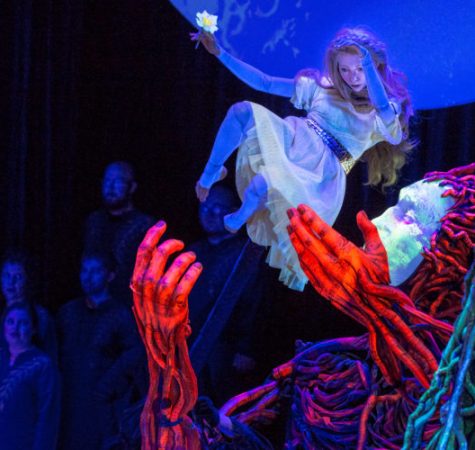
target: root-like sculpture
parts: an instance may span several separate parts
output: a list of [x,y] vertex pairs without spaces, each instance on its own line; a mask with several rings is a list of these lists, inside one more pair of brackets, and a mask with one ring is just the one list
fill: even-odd
[[[444,193],[456,201],[441,221],[441,230],[432,237],[430,248],[424,249],[424,260],[409,283],[409,294],[388,285],[389,280],[386,253],[376,230],[363,212],[358,215],[358,224],[366,240],[364,249],[358,248],[320,220],[314,212],[304,205],[289,211],[290,222],[289,233],[303,269],[316,290],[336,307],[365,326],[369,332],[366,336],[321,342],[305,349],[292,360],[273,370],[273,398],[279,398],[292,387],[293,397],[290,417],[291,427],[287,442],[288,448],[317,448],[321,449],[368,448],[401,449],[407,427],[406,445],[408,449],[437,448],[443,436],[452,446],[456,440],[462,449],[469,438],[463,441],[462,436],[470,434],[474,424],[472,416],[474,392],[472,378],[471,352],[466,350],[464,381],[457,381],[456,373],[460,375],[463,349],[470,347],[472,306],[468,298],[464,304],[471,313],[460,317],[464,325],[457,324],[455,333],[449,343],[454,321],[462,307],[464,278],[473,259],[472,249],[475,242],[475,163],[446,173],[433,173],[426,176],[429,181],[440,180],[450,188]],[[278,401],[262,403],[263,396],[241,394],[227,403],[221,410],[249,423],[262,422],[279,412]],[[432,381],[432,387],[425,395],[416,412],[417,403]],[[463,396],[457,393],[456,385],[464,382]],[[263,387],[271,385],[269,380]],[[441,368],[437,371],[441,359]]]
[[435,374],[430,387],[422,396],[416,409],[409,418],[403,450],[416,450],[421,448],[423,431],[428,421],[442,402],[451,394],[449,398],[443,406],[444,413],[441,427],[427,445],[425,449],[444,450],[456,448],[469,450],[475,446],[475,436],[472,432],[474,424],[475,406],[475,386],[473,382],[473,351],[475,344],[475,291],[474,286],[475,262],[466,278],[465,289],[466,294],[462,303],[463,309],[455,324],[455,330],[442,355],[440,366]]
[[[233,424],[249,431],[254,425],[268,423],[281,413],[287,413],[289,424],[285,447],[335,450],[353,448],[415,449],[422,448],[468,448],[468,443],[473,441],[475,390],[473,380],[472,348],[475,337],[472,282],[468,281],[464,299],[464,280],[472,263],[475,238],[475,164],[444,173],[428,174],[428,180],[440,180],[450,188],[443,194],[456,200],[442,220],[440,231],[432,237],[429,248],[424,249],[424,260],[408,284],[409,293],[389,285],[388,257],[377,230],[363,212],[358,215],[357,223],[365,238],[365,248],[358,248],[322,221],[314,211],[303,205],[289,211],[289,235],[304,271],[315,289],[334,306],[367,328],[364,336],[340,338],[309,345],[302,343],[295,358],[276,368],[263,385],[230,399],[220,410],[221,417],[230,417]],[[183,247],[175,240],[156,246],[164,228],[163,224],[151,229],[139,251],[133,282],[135,315],[149,355],[151,385],[141,424],[145,449],[192,447],[199,444],[198,430],[190,428],[191,422],[187,415],[196,399],[196,383],[187,357],[186,338],[188,333],[186,296],[201,270],[190,253],[180,255],[164,274],[164,267],[168,256]],[[213,434],[203,433],[202,448],[232,448],[232,432],[224,439],[219,425]],[[253,442],[248,448],[265,448],[249,433],[240,433]]]
[[197,429],[187,415],[193,407],[197,398],[197,381],[189,358],[186,340],[191,331],[188,319],[188,294],[203,269],[199,263],[194,263],[195,255],[191,252],[181,253],[165,272],[165,267],[172,254],[183,249],[183,243],[176,240],[168,240],[159,245],[159,241],[166,229],[165,222],[159,222],[149,230],[139,248],[131,286],[133,291],[134,305],[133,309],[141,336],[147,350],[150,384],[147,399],[141,417],[142,450],[173,449],[191,450],[200,448],[200,437]]

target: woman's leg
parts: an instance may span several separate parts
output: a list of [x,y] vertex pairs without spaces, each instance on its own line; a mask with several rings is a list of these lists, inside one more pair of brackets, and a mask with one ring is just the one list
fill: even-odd
[[[197,185],[197,194],[199,185],[206,191],[209,191],[210,187],[217,181],[225,176],[225,170],[223,166],[225,162],[236,148],[240,145],[247,131],[254,125],[251,103],[244,101],[231,106],[217,133],[210,157],[202,175]],[[199,200],[204,201],[207,195],[207,192],[205,198]]]
[[224,225],[227,230],[234,233],[237,232],[252,215],[263,208],[267,199],[267,184],[264,178],[261,174],[256,174],[244,192],[244,198],[241,207],[235,212],[224,217]]

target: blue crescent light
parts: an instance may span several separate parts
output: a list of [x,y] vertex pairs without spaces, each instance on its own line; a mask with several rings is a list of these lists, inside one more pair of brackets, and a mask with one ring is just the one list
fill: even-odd
[[245,61],[272,75],[288,77],[293,77],[298,70],[307,67],[321,68],[325,47],[337,31],[344,26],[364,25],[376,33],[387,45],[390,64],[406,73],[410,89],[416,109],[433,109],[475,102],[475,0],[421,0],[377,1],[369,0],[356,2],[348,0],[335,1],[305,0],[193,0],[169,0],[195,27],[195,14],[204,10],[219,16],[217,36],[225,49]]

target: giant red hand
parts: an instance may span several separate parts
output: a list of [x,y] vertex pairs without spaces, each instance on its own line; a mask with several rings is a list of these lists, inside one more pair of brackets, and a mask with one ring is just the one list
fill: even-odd
[[188,296],[202,270],[201,263],[194,263],[196,258],[193,252],[186,252],[179,255],[173,262],[165,273],[164,270],[170,256],[174,253],[183,249],[184,245],[181,241],[170,239],[159,245],[159,241],[166,229],[166,224],[160,221],[148,231],[138,250],[131,286],[134,296],[134,309],[138,317],[143,331],[146,329],[160,332],[165,345],[172,333],[188,331]]
[[361,211],[357,216],[357,224],[365,239],[365,248],[361,249],[342,236],[320,218],[312,209],[305,205],[301,205],[296,209],[288,210],[291,224],[290,238],[299,256],[300,261],[308,277],[316,283],[315,287],[322,296],[326,297],[330,294],[336,295],[336,293],[327,291],[331,285],[338,285],[346,291],[339,294],[345,296],[352,293],[361,281],[361,277],[368,277],[371,281],[385,284],[389,284],[389,273],[387,255],[376,228],[368,218],[365,212]]
[[[339,309],[365,326],[369,332],[369,342],[372,356],[389,383],[399,382],[402,376],[400,363],[407,367],[425,388],[429,385],[429,377],[437,368],[437,362],[431,352],[411,328],[412,324],[424,323],[443,328],[444,326],[416,310],[411,300],[399,290],[388,286],[389,278],[387,255],[376,228],[369,220],[364,212],[360,212],[357,217],[358,226],[365,237],[365,249],[360,249],[346,239],[321,220],[316,213],[307,206],[301,205],[296,209],[289,210],[290,225],[289,230],[290,239],[299,257],[302,268],[317,291]],[[404,312],[404,316],[395,312],[395,304]]]
[[[168,260],[172,254],[183,249],[183,242],[171,239],[159,245],[159,241],[166,229],[165,222],[159,222],[148,231],[138,250],[131,286],[134,300],[134,312],[140,332],[146,348],[149,362],[150,384],[147,400],[141,417],[142,449],[149,450],[174,446],[193,449],[199,447],[199,437],[196,431],[192,428],[187,414],[193,407],[197,397],[197,382],[189,358],[186,340],[191,331],[188,321],[188,296],[202,270],[201,264],[195,262],[195,255],[191,252],[186,252],[179,255],[165,271]],[[160,405],[158,412],[155,405]]]

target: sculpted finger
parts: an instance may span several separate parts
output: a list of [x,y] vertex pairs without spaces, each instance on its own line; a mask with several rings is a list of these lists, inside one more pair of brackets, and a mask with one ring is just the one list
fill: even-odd
[[321,279],[322,278],[318,276],[322,273],[321,265],[318,259],[315,258],[308,249],[309,248],[305,247],[299,238],[293,230],[292,226],[288,226],[289,236],[291,242],[298,256],[300,265],[305,274],[315,288],[320,292],[319,289]]
[[144,302],[149,314],[154,314],[157,302],[154,296],[157,284],[160,282],[167,262],[170,255],[178,251],[182,250],[184,246],[182,241],[171,239],[166,241],[157,247],[154,252],[147,271],[143,280],[143,290]]
[[202,263],[197,262],[192,264],[185,273],[176,287],[173,296],[174,300],[178,303],[182,302],[186,302],[191,291],[199,277],[203,269]]
[[144,332],[145,334],[145,324],[141,309],[138,309],[136,304],[135,303],[133,307],[132,305],[132,310],[139,333],[142,339],[142,341],[145,337]]
[[305,249],[305,247],[296,234],[294,229],[290,224],[287,228],[287,230],[289,234],[289,238],[296,252],[299,257],[304,253]]
[[333,270],[334,264],[325,264],[326,270],[325,272],[322,261],[326,257],[316,258],[309,248],[305,246],[293,230],[292,226],[288,226],[290,240],[298,256],[301,268],[314,286],[320,293],[319,288],[322,284],[323,279],[328,280],[335,275]]
[[[320,283],[316,274],[321,274],[321,265],[319,260],[313,256],[309,250],[309,247],[304,244],[297,233],[293,225],[292,224],[287,227],[289,238],[298,256],[300,265],[302,269],[311,282],[317,289]],[[295,209],[292,209],[287,212],[291,220],[294,215]],[[292,222],[296,223],[298,219],[296,219]]]
[[134,304],[133,302],[132,310],[141,336],[143,335],[143,329],[145,322],[145,317],[141,302],[137,299],[135,298],[135,294],[134,292],[133,299]]
[[298,211],[302,220],[312,231],[318,235],[323,245],[324,245],[336,256],[341,257],[342,251],[346,250],[348,246],[354,246],[347,239],[342,236],[323,220],[307,205],[298,205]]
[[365,248],[367,253],[374,254],[384,254],[387,260],[386,251],[381,241],[377,227],[370,221],[365,211],[359,211],[356,218],[358,227],[362,233],[365,243]]
[[196,259],[196,255],[192,252],[185,252],[177,257],[170,266],[166,272],[161,278],[157,285],[157,297],[164,300],[170,297],[175,290],[181,278],[189,267]]
[[166,230],[166,223],[163,221],[159,221],[148,230],[138,249],[136,259],[131,285],[132,290],[140,289],[140,285],[151,258],[154,250]]
[[299,259],[301,267],[305,274],[316,291],[318,293],[323,297],[325,297],[325,287],[330,281],[327,275],[319,262],[314,260],[315,259],[310,259],[305,256]]
[[290,220],[290,225],[293,230],[294,242],[296,237],[300,241],[300,245],[298,245],[297,253],[304,254],[310,253],[313,258],[318,260],[323,264],[334,262],[335,258],[329,251],[327,247],[322,243],[321,239],[310,230],[303,221],[300,214],[293,214],[292,209],[288,213]]
[[301,267],[307,277],[315,287],[318,291],[318,286],[320,285],[317,274],[321,272],[321,266],[319,263],[318,259],[314,258],[310,252],[307,247],[304,246],[302,242],[297,235],[290,224],[287,228],[289,233],[289,237],[291,242],[293,246],[296,251],[299,261]]

